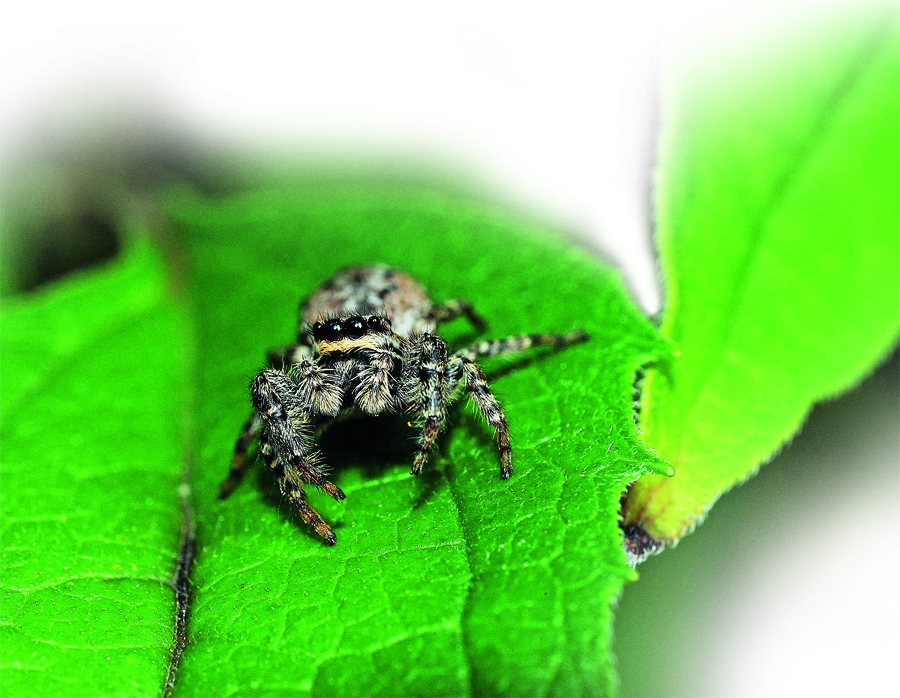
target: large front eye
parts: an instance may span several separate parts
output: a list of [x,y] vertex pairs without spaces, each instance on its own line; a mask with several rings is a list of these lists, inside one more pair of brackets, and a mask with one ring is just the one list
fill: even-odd
[[350,339],[358,339],[366,334],[366,326],[361,317],[357,316],[349,317],[343,324],[345,333]]
[[343,334],[343,329],[340,320],[333,320],[324,324],[322,332],[322,336],[325,341],[334,341],[340,339]]

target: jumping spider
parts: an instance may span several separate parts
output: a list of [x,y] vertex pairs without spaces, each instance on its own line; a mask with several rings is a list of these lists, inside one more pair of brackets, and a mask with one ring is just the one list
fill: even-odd
[[355,412],[370,415],[393,411],[413,414],[421,431],[411,473],[420,473],[443,425],[447,407],[464,386],[496,434],[500,455],[501,478],[508,479],[513,471],[507,421],[474,358],[519,352],[536,345],[563,345],[588,339],[582,330],[560,335],[535,334],[478,342],[453,354],[436,332],[438,326],[463,314],[479,331],[486,325],[466,301],[453,300],[441,305],[433,304],[420,284],[405,273],[383,265],[344,269],[325,282],[301,306],[297,343],[268,353],[270,369],[259,372],[250,387],[254,412],[242,428],[235,446],[229,474],[220,487],[219,499],[225,499],[237,485],[248,462],[246,455],[251,444],[259,438],[259,454],[274,472],[282,491],[303,518],[331,546],[337,541],[334,532],[307,502],[303,482],[314,484],[339,501],[346,495],[326,479],[321,454],[314,449],[314,436],[336,418]]

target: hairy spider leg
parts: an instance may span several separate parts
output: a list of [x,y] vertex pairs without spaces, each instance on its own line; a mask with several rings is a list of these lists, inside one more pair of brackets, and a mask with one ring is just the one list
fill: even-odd
[[261,371],[251,385],[251,394],[254,408],[264,423],[263,435],[267,436],[279,461],[287,471],[296,473],[306,481],[320,488],[337,500],[341,500],[346,497],[341,490],[325,479],[324,472],[316,463],[317,455],[311,451],[312,434],[314,427],[314,416],[308,408],[299,403],[296,384],[285,374],[276,370]]
[[448,322],[462,315],[466,317],[476,330],[480,332],[487,328],[487,322],[475,311],[471,304],[466,301],[458,299],[452,299],[441,305],[433,306],[426,317],[439,325]]
[[468,358],[457,354],[451,357],[451,361],[461,364],[462,373],[465,380],[466,389],[488,423],[494,428],[500,457],[500,463],[501,479],[509,479],[513,471],[509,430],[505,416],[499,404],[490,389],[483,371],[475,362]]
[[259,437],[262,426],[262,422],[255,411],[243,425],[235,445],[228,476],[220,485],[218,499],[223,501],[231,494],[240,482],[249,463],[246,456],[250,446]]
[[420,414],[423,424],[420,438],[411,473],[415,475],[419,473],[424,465],[439,433],[443,422],[447,396],[451,391],[447,391],[445,370],[448,351],[445,343],[438,337],[428,334],[424,334],[421,341],[418,379],[420,383]]
[[[243,425],[235,445],[228,476],[220,485],[218,499],[225,500],[241,482],[243,475],[250,463],[246,456],[251,445],[259,438],[263,422],[255,410]],[[310,363],[301,357],[311,355],[311,349],[304,345],[295,344],[279,350],[269,351],[269,365],[273,368],[296,359],[301,365],[296,367],[300,375],[305,375],[304,364]],[[316,391],[322,381],[312,377],[309,382],[308,389],[310,396],[309,401],[322,409],[312,410],[324,414],[337,414],[340,408],[340,395],[336,399],[336,407],[334,396],[328,393],[327,397],[323,397]]]
[[286,496],[305,522],[313,528],[324,540],[327,545],[335,545],[336,537],[333,531],[316,511],[308,504],[302,482],[296,470],[285,467],[276,455],[275,450],[270,442],[268,434],[264,432],[260,440],[260,455],[274,473],[282,493]]
[[411,474],[418,474],[424,465],[442,426],[447,398],[453,392],[460,380],[464,379],[467,391],[489,424],[494,428],[501,460],[500,466],[502,479],[509,479],[513,471],[508,423],[500,406],[490,389],[483,371],[473,360],[479,356],[496,356],[520,352],[539,345],[562,346],[588,339],[588,335],[582,331],[575,331],[564,334],[533,334],[479,342],[454,354],[447,361],[446,346],[442,339],[427,334],[423,337],[419,378],[421,382],[421,411],[424,424]]
[[455,352],[457,356],[465,357],[471,360],[483,356],[499,356],[524,351],[534,346],[544,345],[559,346],[586,341],[589,337],[585,332],[578,330],[563,334],[535,334],[516,336],[501,339],[489,340],[477,342],[462,350]]
[[466,389],[489,424],[494,428],[501,460],[500,466],[502,479],[509,479],[513,471],[508,425],[504,413],[489,387],[483,371],[473,360],[479,356],[497,356],[520,352],[539,345],[561,346],[587,340],[589,336],[582,331],[574,331],[564,334],[532,334],[478,342],[454,354],[450,359],[452,372],[458,372],[460,367],[465,380]]

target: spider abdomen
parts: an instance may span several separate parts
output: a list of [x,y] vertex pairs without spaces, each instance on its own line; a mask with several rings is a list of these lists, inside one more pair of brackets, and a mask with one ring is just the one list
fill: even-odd
[[422,331],[433,330],[435,323],[427,318],[432,304],[424,288],[408,274],[385,265],[348,268],[340,271],[320,286],[302,305],[300,311],[301,329],[324,319],[338,319],[356,315],[366,317],[374,311],[391,319],[393,329],[397,334],[406,335],[416,330]]

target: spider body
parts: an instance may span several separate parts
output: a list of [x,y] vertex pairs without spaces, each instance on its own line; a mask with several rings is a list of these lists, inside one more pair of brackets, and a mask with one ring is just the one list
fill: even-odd
[[534,345],[562,345],[588,339],[581,330],[562,334],[535,334],[479,342],[452,354],[437,332],[438,326],[463,314],[479,331],[485,324],[466,301],[455,300],[439,305],[432,302],[422,286],[407,274],[384,265],[344,269],[325,282],[301,306],[297,342],[282,349],[269,352],[269,368],[260,372],[249,386],[254,410],[237,439],[229,475],[220,487],[220,499],[227,497],[238,483],[248,462],[245,454],[258,438],[260,455],[274,472],[282,492],[328,545],[337,542],[332,530],[307,502],[303,484],[311,483],[341,501],[346,495],[326,479],[321,454],[315,450],[314,437],[334,419],[356,412],[371,416],[390,411],[412,414],[421,430],[411,474],[419,474],[443,426],[448,405],[459,392],[466,390],[495,432],[500,453],[501,478],[508,479],[513,471],[507,422],[475,358],[523,351]]

